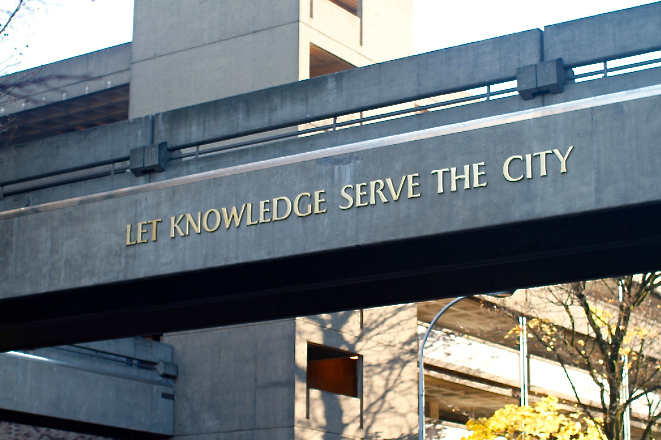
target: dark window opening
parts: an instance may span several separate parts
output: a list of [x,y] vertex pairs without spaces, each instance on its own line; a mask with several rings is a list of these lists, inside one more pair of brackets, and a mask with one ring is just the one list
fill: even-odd
[[355,68],[355,66],[328,52],[312,44],[310,46],[310,72],[309,77],[312,78],[319,76],[338,72]]
[[320,345],[308,343],[307,350],[307,384],[308,388],[359,398],[359,379],[360,357],[358,354]]
[[358,1],[360,0],[329,0],[333,3],[337,5],[351,13],[355,15],[358,15]]

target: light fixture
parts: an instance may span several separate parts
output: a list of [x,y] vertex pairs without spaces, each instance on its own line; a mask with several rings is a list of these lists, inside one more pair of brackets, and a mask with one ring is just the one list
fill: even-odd
[[350,359],[355,360],[359,359],[359,356],[351,356]]

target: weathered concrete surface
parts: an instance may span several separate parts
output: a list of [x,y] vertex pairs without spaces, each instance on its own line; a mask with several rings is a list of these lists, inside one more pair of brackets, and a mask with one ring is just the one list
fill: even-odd
[[326,0],[289,0],[281,3],[275,11],[270,0],[254,0],[249,3],[224,0],[210,2],[196,1],[184,7],[179,1],[138,0],[135,6],[132,51],[130,117],[139,117],[289,83],[309,78],[310,43],[315,45],[358,67],[412,55],[412,0],[365,0],[361,2],[361,10],[357,16]]
[[[364,310],[362,324],[357,311],[304,317],[296,319],[169,334],[165,341],[175,347],[175,361],[180,367],[180,375],[176,381],[177,399],[187,403],[176,407],[174,438],[232,438],[230,435],[259,436],[269,432],[298,429],[331,435],[341,435],[351,438],[380,434],[384,438],[397,438],[415,431],[417,401],[416,397],[417,383],[415,356],[417,345],[416,309],[413,304]],[[357,353],[362,356],[363,421],[364,429],[360,427],[360,399],[312,390],[306,400],[307,346],[310,342]]]
[[[61,348],[48,348],[28,351],[27,355],[19,353],[0,353],[0,410],[7,418],[17,414],[25,421],[47,418],[74,426],[80,424],[97,433],[130,433],[155,436],[169,436],[173,433],[174,400],[163,398],[162,394],[174,395],[173,381],[159,377],[158,372],[138,368],[103,358],[74,352],[78,347],[67,346]],[[131,351],[143,357],[128,356],[135,360],[150,357],[156,362],[160,360],[171,361],[172,347],[155,342],[132,338],[121,340],[81,345],[106,350],[102,355],[111,356],[118,351]],[[158,356],[159,351],[166,356]]]
[[[298,81],[298,46],[293,44],[283,45],[282,41],[290,41],[296,38],[298,28],[296,24],[288,24],[241,37],[221,41],[133,63],[131,69],[131,81],[129,117],[134,118],[226,97],[287,83]],[[254,60],[262,60],[262,69]]]
[[[448,283],[470,266],[482,276],[464,279],[464,288],[474,293],[518,282],[518,287],[573,277],[577,267],[571,258],[544,263],[546,257],[566,253],[594,257],[594,266],[581,268],[583,274],[600,275],[603,271],[644,270],[658,263],[650,249],[658,238],[646,228],[657,213],[650,205],[661,201],[656,172],[659,165],[655,146],[661,130],[654,120],[661,98],[656,96],[448,135],[239,174],[45,212],[1,220],[0,284],[5,300],[49,292],[74,296],[58,304],[75,304],[62,311],[60,306],[23,316],[6,305],[3,320],[6,330],[20,322],[47,320],[45,315],[87,316],[95,307],[106,316],[97,328],[110,331],[113,313],[146,313],[126,319],[126,331],[143,324],[159,331],[243,321],[248,314],[254,319],[272,319],[286,305],[288,316],[331,310],[336,297],[338,307],[358,307],[429,298],[445,290],[430,287],[396,291],[393,276],[410,287],[415,280],[407,276],[413,272],[444,273]],[[254,221],[260,201],[285,196],[293,200],[297,194],[325,190],[325,213],[248,226],[244,217],[241,226],[170,239],[170,217],[201,212],[252,203]],[[398,202],[384,189],[388,202],[343,210],[338,207],[347,203],[339,194],[342,186],[392,178],[397,188],[403,176],[416,174],[414,192],[422,197],[408,198],[406,180]],[[554,153],[547,156],[547,175],[542,178],[539,156],[532,156],[532,178],[506,182],[501,169],[506,158],[557,149],[565,156],[570,146],[574,147],[567,161],[567,173],[560,173],[560,161]],[[485,187],[464,189],[460,180],[457,192],[450,191],[449,175],[445,173],[444,194],[438,194],[438,181],[432,170],[457,167],[459,175],[468,164],[473,186],[472,164],[483,163]],[[138,222],[161,218],[157,241],[126,247],[126,225],[132,224],[134,237]],[[638,259],[628,257],[612,267],[596,260],[612,249],[636,245]],[[230,301],[247,300],[241,308],[206,308],[206,313],[187,313],[185,305]],[[359,287],[365,278],[389,280],[392,291]],[[523,260],[518,265],[522,273],[496,271],[501,258]],[[18,344],[30,333],[7,330],[3,343]],[[143,320],[152,306],[168,311],[155,323]],[[267,295],[259,300],[266,305],[258,310],[244,309],[254,295]],[[526,172],[522,161],[517,159],[512,164],[513,177]],[[359,257],[377,245],[385,246],[379,256]],[[277,300],[279,294],[298,292],[295,300]],[[315,285],[325,291],[306,297],[305,290]],[[553,264],[556,269],[540,272],[536,264]],[[610,219],[586,227],[582,219]],[[346,282],[365,293],[345,297],[352,291]],[[331,294],[333,283],[346,286]],[[535,225],[547,225],[545,232],[534,230]],[[111,284],[128,281],[120,290]],[[630,234],[643,234],[634,243]],[[259,264],[254,269],[237,263]],[[530,231],[518,238],[516,231]]]
[[652,51],[661,49],[661,2],[646,5],[544,27],[544,57],[548,60],[556,58],[562,58],[566,66],[570,67]]
[[219,139],[323,119],[339,114],[348,114],[401,102],[460,90],[515,78],[518,67],[539,62],[541,58],[541,31],[533,30],[428,53],[353,70],[346,71],[224,99],[162,113],[155,116],[154,143],[167,141],[170,146],[192,145],[203,140]]
[[175,361],[180,367],[180,374],[176,382],[177,398],[186,404],[176,405],[174,438],[208,438],[204,435],[224,439],[231,435],[253,435],[258,438],[278,430],[287,430],[292,433],[294,422],[294,392],[295,370],[294,358],[295,340],[295,325],[293,320],[167,335],[166,342],[175,348]]
[[[287,139],[272,145],[226,150],[219,154],[201,156],[195,160],[171,161],[165,173],[152,174],[138,178],[129,173],[120,173],[107,177],[34,191],[0,199],[0,211],[35,205],[163,180],[201,172],[329,147],[341,144],[365,140],[385,135],[390,135],[455,123],[564,102],[653,85],[661,83],[661,69],[651,69],[624,75],[605,78],[601,80],[567,84],[564,93],[556,95],[548,94],[529,101],[522,101],[518,96],[420,114],[410,117],[397,119],[300,138]],[[9,164],[0,164],[3,170],[22,169],[33,173],[49,170],[40,168],[31,158],[49,154],[49,141],[25,145],[30,149],[39,144],[29,155],[15,156]],[[67,166],[68,161],[76,160],[76,147],[67,149],[59,148],[63,166]],[[100,143],[90,143],[90,145],[107,145]]]
[[313,44],[358,67],[408,56],[413,53],[412,32],[413,21],[412,12],[412,1],[392,0],[363,0],[360,4],[360,11],[356,15],[327,0],[301,0],[299,4],[300,23],[298,36],[300,49],[299,64],[299,79],[308,79],[310,72],[310,50],[309,45]]
[[134,9],[134,39],[132,46],[131,82],[129,117],[134,118],[291,82],[298,81],[298,46],[295,42],[297,38],[298,4],[294,1],[283,2],[277,9],[268,5],[268,0],[259,0],[248,3],[224,0],[211,2],[197,1],[187,4],[174,0],[137,0]]
[[134,17],[134,27],[137,38],[133,44],[133,63],[186,50],[195,47],[207,45],[294,22],[298,19],[298,3],[290,1],[285,2],[278,8],[268,7],[268,0],[259,0],[248,5],[234,1],[222,0],[213,2],[197,1],[187,6],[176,0],[139,0],[135,2]]
[[[6,244],[2,245],[0,283],[3,298],[182,272],[401,239],[454,232],[657,201],[661,200],[656,173],[658,162],[656,143],[661,131],[653,121],[661,98],[655,97],[482,129],[240,174],[0,221],[0,228]],[[298,193],[325,190],[325,213],[246,227],[245,217],[241,227],[169,239],[170,217],[253,203],[256,211],[260,201],[285,196],[293,200]],[[394,200],[389,194],[390,203],[342,210],[338,206],[347,204],[339,193],[342,186],[390,178],[399,185],[403,175],[418,173],[420,198]],[[558,149],[564,154],[573,146],[565,175],[560,173],[560,161],[554,154],[547,157],[549,175],[532,178],[513,183],[503,179],[502,166],[507,157]],[[488,187],[448,192],[449,176],[445,175],[445,194],[437,194],[437,178],[430,173],[434,170],[483,163]],[[126,225],[153,219],[162,219],[157,242],[126,247]],[[522,161],[512,164],[513,175],[522,171]]]
[[27,144],[11,146],[0,149],[0,185],[4,185],[47,176],[127,159],[132,148],[149,145],[152,139],[153,120],[151,116],[135,119],[31,142]]
[[15,99],[13,95],[6,94],[0,101],[0,116],[8,115],[55,102],[78,97],[117,86],[128,84],[130,80],[131,54],[131,43],[120,45],[61,61],[5,76],[0,79],[1,84],[23,83],[28,85],[21,89],[21,94],[24,99]]
[[[660,97],[647,98],[467,131],[189,183],[45,212],[28,210],[0,221],[0,291],[4,295],[2,347],[76,339],[75,324],[100,316],[94,338],[189,328],[276,318],[429,298],[440,284],[472,294],[496,288],[515,287],[650,269],[661,263],[651,250],[661,236],[653,225],[661,210],[661,192],[656,184],[658,124],[654,121]],[[540,31],[531,31],[253,93],[156,115],[154,142],[164,140],[171,146],[189,145],[322,117],[511,78],[519,65],[540,62]],[[649,71],[582,84],[568,84],[564,94],[543,96],[524,103],[513,98],[324,134],[308,139],[294,139],[173,164],[165,173],[133,179],[129,174],[30,193],[41,203],[169,179],[424,128],[517,111],[659,83],[659,72]],[[243,218],[241,227],[169,238],[169,217],[196,213],[252,203],[254,220],[260,202],[324,190],[326,212],[274,221],[248,226]],[[340,187],[391,178],[397,185],[406,174],[415,177],[421,197],[408,197],[358,208],[340,210]],[[433,170],[456,167],[460,175],[465,165],[482,164],[488,186],[448,191],[449,178],[446,174],[445,192],[439,195]],[[157,241],[126,247],[126,226],[132,224],[133,241],[140,221],[162,219]],[[507,182],[501,168],[508,157],[531,155],[530,179]],[[557,149],[564,154],[572,146],[567,173],[561,173],[555,153],[548,155],[548,174],[542,178],[538,153]],[[642,26],[639,49],[654,46],[654,31]],[[55,317],[62,318],[60,339],[49,339],[48,327]],[[20,199],[1,201],[4,210],[22,207]],[[31,308],[48,291],[51,307]],[[247,308],[256,294],[266,306],[254,311]],[[609,18],[615,25],[640,9]],[[512,171],[520,174],[523,159],[514,158]],[[29,155],[13,162],[28,170]],[[610,251],[625,256],[617,260],[604,260]],[[44,143],[31,152],[36,157],[48,147]],[[39,172],[49,172],[48,164],[41,163]],[[113,316],[122,316],[122,325],[113,322]]]
[[[334,435],[341,435],[347,438],[402,438],[415,432],[417,423],[417,373],[415,354],[417,350],[416,309],[414,303],[363,310],[362,326],[358,311],[353,311],[296,318],[296,403],[295,414],[297,430],[316,434],[319,439]],[[361,423],[360,399],[325,392],[313,389],[309,390],[309,401],[305,398],[307,383],[307,343],[314,343],[360,354],[362,358],[362,428]]]

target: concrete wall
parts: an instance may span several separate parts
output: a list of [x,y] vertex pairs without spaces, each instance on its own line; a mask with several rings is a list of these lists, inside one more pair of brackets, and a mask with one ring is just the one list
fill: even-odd
[[364,54],[379,63],[391,59],[409,56],[413,53],[412,40],[413,31],[412,10],[413,4],[411,0],[362,0],[363,39],[362,44]]
[[[137,178],[127,174],[30,194],[43,203],[120,188],[138,188],[133,192],[111,194],[92,202],[76,201],[57,209],[22,210],[0,219],[0,291],[8,298],[129,280],[159,281],[157,277],[202,269],[236,268],[235,263],[273,261],[286,257],[432,236],[553,219],[661,201],[656,178],[658,126],[650,117],[661,102],[658,95],[514,120],[390,144],[371,149],[322,154],[307,161],[149,188],[140,186],[248,163],[497,115],[504,115],[660,82],[653,72],[589,84],[570,84],[563,95],[540,97],[528,103],[514,98],[284,142],[183,162],[173,162],[165,173]],[[175,435],[182,438],[231,440],[247,435],[257,438],[309,438],[372,435],[403,436],[415,429],[415,312],[410,305],[365,311],[365,327],[360,329],[354,312],[303,318],[290,321],[167,335],[181,369],[177,387]],[[172,146],[192,144],[318,118],[513,78],[518,67],[542,61],[541,31],[531,31],[157,115],[155,136],[151,138],[151,118],[27,145],[0,160],[0,175],[16,180],[125,157],[130,148],[164,140]],[[179,3],[141,2],[136,5],[136,27],[147,39],[133,42],[134,114],[151,113],[259,88],[265,78],[302,74],[268,53],[244,51],[252,44],[263,47],[260,35],[272,42],[271,53],[278,48],[278,39],[300,38],[290,59],[300,59],[304,43],[284,7],[282,16],[264,17],[255,9],[251,36],[244,36],[229,23],[220,21],[211,30],[186,34],[199,17],[189,10],[166,16],[167,22],[144,19],[150,7],[180,8]],[[264,200],[326,188],[328,213],[278,222],[169,239],[168,216]],[[305,345],[309,341],[358,352],[364,356],[364,429],[356,425],[356,400],[318,392],[311,393],[311,418],[307,420],[301,390],[305,383]],[[421,197],[341,212],[340,186],[419,172]],[[502,162],[508,157],[559,148],[564,152],[574,145],[568,172],[561,175],[557,161],[548,165],[548,176],[512,183],[502,179]],[[447,192],[440,196],[431,169],[477,163],[486,162],[488,187]],[[451,268],[462,251],[479,258],[492,251],[469,241],[465,248],[438,246],[442,251],[416,254],[415,248],[388,270],[413,270],[417,262],[433,259]],[[154,217],[164,218],[158,242],[126,248],[124,226]],[[615,51],[620,54],[657,46],[650,30],[651,40],[612,49],[592,44],[595,53],[573,55],[572,48],[557,49],[576,64]],[[347,48],[355,39],[356,19],[338,13],[350,31],[334,37],[331,29],[310,31],[308,39]],[[276,63],[267,70],[236,70],[226,82],[217,79],[219,71],[230,65],[224,54],[251,62],[258,55]],[[383,266],[387,261],[355,259],[341,268],[356,275]],[[189,285],[155,291],[191,297],[211,284]],[[206,3],[194,11],[224,21],[221,3]],[[114,302],[116,291],[104,298],[90,297],[93,302]],[[378,301],[382,292],[366,290],[360,294]],[[528,240],[511,234],[501,245]],[[648,20],[659,7],[654,4],[639,20]],[[4,210],[18,208],[17,201],[2,201]],[[547,58],[556,41],[549,30]],[[235,285],[254,285],[253,274]],[[372,60],[360,52],[356,64]],[[488,273],[485,278],[497,282],[500,274]],[[439,295],[434,284],[424,294]],[[299,273],[300,278],[328,275]],[[529,241],[532,249],[540,243],[537,237]],[[20,365],[13,369],[22,372],[32,367]],[[405,292],[407,299],[419,292]]]
[[130,117],[137,117],[249,92],[309,78],[309,44],[315,44],[358,67],[410,55],[412,50],[411,0],[364,1],[362,19],[326,0],[314,0],[312,18],[309,0],[288,0],[275,7],[267,0],[261,0],[248,3],[231,0],[212,2],[197,1],[191,4],[174,1],[137,0],[134,14],[134,39],[132,46]]
[[151,144],[153,137],[153,117],[147,117],[135,119],[36,141],[23,145],[9,146],[0,150],[0,184],[4,185],[47,176],[93,166],[128,160],[131,149]]
[[362,0],[359,12],[355,15],[327,0],[300,0],[300,19],[301,23],[299,40],[300,50],[299,79],[309,78],[309,45],[313,44],[358,67],[412,55],[412,2],[408,0]]
[[[192,174],[228,166],[238,165],[367,139],[460,122],[525,109],[535,108],[610,93],[614,93],[661,83],[661,73],[658,68],[586,82],[566,85],[564,93],[556,95],[544,95],[535,100],[523,101],[517,97],[508,98],[447,109],[442,111],[419,114],[412,118],[405,118],[325,133],[315,136],[280,141],[276,146],[233,149],[215,155],[201,156],[196,160],[171,162],[166,172],[139,179],[130,174],[124,173],[109,177],[36,191],[26,194],[0,199],[0,210],[7,210],[128,187],[148,181],[154,181]],[[31,143],[11,149],[0,151],[0,178],[7,179],[34,178],[46,173],[62,171],[74,166],[80,166],[127,157],[130,149],[152,142],[151,124],[147,118],[120,123]],[[211,132],[200,131],[195,138],[218,135],[219,131]],[[180,141],[192,140],[187,136],[181,136]],[[162,135],[164,139],[174,142],[171,137]],[[207,130],[214,129],[214,125],[208,123]],[[388,83],[384,81],[383,86],[384,93]],[[301,83],[295,83],[291,87],[299,87]],[[388,62],[381,67],[389,67]],[[456,83],[449,86],[457,87]]]
[[[2,247],[2,291],[5,298],[55,290],[284,257],[351,246],[453,232],[658,201],[661,197],[654,178],[656,125],[644,121],[659,100],[658,95],[643,99],[576,110],[509,123],[436,135],[415,141],[388,141],[380,147],[354,152],[340,152],[329,159],[330,151],[301,162],[261,167],[250,172],[208,175],[196,182],[169,180],[165,187],[143,187],[105,200],[25,215],[11,212],[0,223],[7,244]],[[328,213],[250,227],[240,227],[187,237],[169,238],[169,216],[254,203],[283,195],[293,199],[298,193],[325,190]],[[339,190],[344,186],[388,177],[397,180],[418,172],[421,197],[360,209],[340,210],[344,202]],[[550,155],[548,177],[511,183],[503,179],[502,164],[509,156],[559,149],[564,153],[573,145],[569,172],[561,174],[559,159]],[[437,181],[431,170],[484,162],[488,187],[437,195]],[[165,219],[157,242],[139,246],[126,246],[126,225],[153,218]],[[521,201],[515,205],[502,205],[515,198]],[[216,251],[220,239],[226,252]],[[552,197],[553,204],[537,202]],[[412,220],[435,218],[434,222]]]
[[134,11],[134,37],[132,53],[132,82],[129,117],[136,117],[221,98],[298,80],[298,0],[288,0],[273,8],[268,0],[253,1],[248,3],[231,0],[209,2],[199,1],[184,3],[177,1],[137,0]]
[[[149,117],[140,118],[4,149],[0,153],[0,185],[13,182],[115,161],[125,160],[132,148],[165,141],[171,146],[192,145],[217,138],[226,138],[321,119],[338,114],[345,114],[514,78],[518,67],[540,61],[540,34],[537,30],[476,43],[326,76],[158,114],[155,121],[156,132],[152,135],[152,123]],[[543,103],[538,100],[523,105],[537,106]],[[448,69],[448,74],[438,76],[435,72]],[[517,52],[517,57],[511,57],[511,52]]]
[[[318,216],[300,220],[317,225],[305,231],[311,237],[303,250],[324,250],[327,243],[338,247],[454,231],[490,225],[486,219],[507,221],[542,218],[657,200],[647,173],[653,174],[654,156],[650,149],[656,125],[645,122],[645,108],[657,98],[649,98],[502,125],[498,127],[455,134],[388,147],[356,155],[336,156],[340,162],[323,159],[290,166],[288,174],[281,174],[286,166],[218,179],[219,187],[212,180],[158,190],[158,196],[147,199],[137,192],[83,206],[79,200],[69,201],[66,209],[42,212],[52,207],[32,207],[3,215],[3,291],[7,295],[21,295],[158,275],[299,254],[303,248],[277,243],[285,235],[271,234],[268,228],[281,228],[298,233],[297,219],[229,232],[222,237],[234,248],[220,255],[210,243],[195,236],[152,244],[159,249],[169,245],[175,255],[188,255],[182,261],[138,247],[123,249],[123,228],[152,212],[163,216],[238,203],[254,203],[276,191],[292,191],[304,179],[311,185],[331,188],[350,179],[371,179],[372,175],[392,175],[438,160],[436,149],[445,144],[444,153],[460,163],[470,155],[501,162],[502,156],[520,150],[512,142],[551,148],[558,141],[568,147],[569,132],[593,147],[575,150],[572,157],[586,167],[579,175],[566,174],[534,191],[523,185],[490,180],[489,188],[469,193],[500,192],[507,201],[515,194],[529,201],[506,212],[490,198],[496,217],[470,217],[470,205],[486,209],[478,198],[455,197],[452,203],[463,214],[442,224],[410,224],[406,216],[413,212],[403,208],[394,221],[380,206],[350,213],[351,221]],[[311,80],[157,115],[157,138],[173,145],[185,145],[322,116],[332,111],[347,111],[513,77],[521,64],[540,61],[540,31],[531,31]],[[138,178],[124,174],[32,193],[0,202],[5,210],[162,181],[178,177],[415,130],[508,113],[659,83],[658,72],[649,71],[582,84],[568,84],[564,94],[544,96],[525,102],[516,97],[315,136],[188,161],[173,162],[165,173]],[[118,130],[118,125],[25,145],[23,154],[4,156],[0,164],[0,176],[9,175],[14,170],[29,177],[88,162],[124,155],[139,139],[135,132]],[[553,206],[537,206],[535,197],[552,195],[570,200]],[[654,34],[647,34],[643,25],[637,48],[641,51],[654,45]],[[325,235],[343,221],[349,221],[340,240]],[[433,194],[433,177],[426,170],[424,194]],[[415,215],[439,215],[452,216],[437,206]],[[361,229],[354,220],[372,222],[385,228]],[[628,174],[613,172],[613,162],[627,168]],[[587,163],[590,149],[602,162]],[[48,149],[56,145],[59,157],[48,157]],[[646,10],[651,18],[659,8],[657,3]],[[112,243],[105,255],[98,241]],[[462,149],[453,143],[457,138],[470,146]],[[251,249],[241,236],[254,244],[255,254],[247,255]],[[626,144],[629,151],[622,159],[620,145]],[[437,75],[443,66],[449,70],[448,75]],[[583,117],[591,121],[582,125],[575,122]],[[564,190],[566,185],[576,192],[575,197]],[[588,126],[596,130],[592,135],[585,130]],[[358,212],[381,212],[377,214],[354,214]],[[339,199],[328,202],[339,207]],[[633,133],[624,140],[621,133]]]
[[646,52],[661,49],[661,3],[651,4],[544,27],[544,51],[546,59],[563,58],[565,64],[572,67]]
[[155,142],[167,141],[171,145],[193,145],[201,140],[249,134],[257,130],[274,129],[360,111],[513,79],[519,66],[540,62],[541,31],[529,31],[461,46],[319,77],[293,84],[289,84],[234,97],[162,113],[155,117]]
[[[303,153],[353,142],[366,140],[374,138],[450,124],[459,123],[477,118],[486,117],[527,109],[544,107],[546,105],[554,104],[626,90],[632,87],[642,87],[661,83],[661,77],[658,68],[646,71],[628,74],[596,81],[567,85],[564,93],[556,95],[546,95],[530,101],[523,101],[516,97],[503,99],[449,109],[438,112],[432,112],[395,120],[337,131],[304,138],[292,139],[267,146],[262,146],[228,151],[216,155],[202,156],[195,160],[178,161],[170,163],[168,170],[164,173],[155,174],[139,178],[135,178],[132,174],[123,173],[111,177],[96,179],[84,182],[47,189],[15,197],[6,197],[0,201],[0,205],[4,210],[23,208],[27,205],[38,205],[80,196],[100,193],[119,188],[130,188],[138,184],[153,182],[159,182],[178,177],[200,173],[221,168],[245,164],[281,157],[285,155]],[[62,273],[74,270],[71,276],[80,280],[76,275],[77,261],[70,265],[59,265],[58,273],[44,269],[41,275],[37,275],[33,278],[26,277],[27,282],[59,282],[56,273],[61,277]],[[75,228],[75,224],[69,223],[71,227],[71,240],[59,243],[63,246],[58,249],[81,249],[73,246],[95,246],[95,240],[86,244],[86,240],[81,240],[81,231]],[[108,228],[102,235],[93,236],[113,238],[119,240],[124,240],[117,231],[125,227],[127,223],[121,225],[119,220],[112,234]],[[17,248],[10,251],[24,252],[26,248],[19,245],[33,234],[32,226],[27,226],[29,234],[18,234],[19,240],[14,242]],[[141,270],[145,268],[135,263],[141,259],[136,257],[133,261],[126,260],[122,270],[131,271]],[[112,291],[105,306],[107,311],[118,304],[114,299],[126,289]],[[194,258],[185,257],[181,260],[186,264],[192,263],[203,254],[205,259],[211,258],[211,254],[198,251],[190,253]],[[52,222],[53,232],[51,236],[55,239],[62,236],[60,226],[65,225],[62,221],[58,220]],[[84,271],[90,276],[95,277],[102,273],[107,264],[104,262],[99,264],[100,270]],[[30,265],[22,263],[15,269],[5,265],[7,275],[12,270],[24,271],[30,269]],[[76,151],[93,153],[96,149],[84,144]],[[42,208],[29,206],[21,211],[22,213],[39,212]],[[510,245],[523,246],[524,241],[519,240],[505,247],[497,247],[493,249],[511,249]],[[174,202],[171,196],[158,199],[158,203],[168,204]],[[20,163],[29,170],[29,155],[22,158]],[[177,270],[181,270],[182,266],[179,261],[171,260],[170,264]],[[24,330],[14,336],[19,339],[10,339],[16,341],[21,341],[27,334]],[[345,271],[358,274],[357,268],[346,267]],[[607,151],[602,144],[599,149],[595,150],[599,155]],[[8,161],[0,165],[1,166],[7,165],[7,170],[12,169],[12,162]],[[147,258],[154,258],[158,255],[146,250]],[[271,243],[273,239],[277,239],[278,235],[269,237],[264,243]],[[538,136],[527,128],[522,130],[532,136]],[[38,258],[46,257],[46,252],[37,252]],[[11,321],[17,314],[7,315],[7,322]],[[160,304],[164,301],[163,295],[157,295]],[[44,222],[36,221],[35,225],[47,226]],[[93,260],[83,259],[83,264],[90,264]],[[37,243],[44,244],[40,241],[42,236],[35,237]],[[200,316],[196,315],[194,322],[200,323]],[[48,142],[40,144],[45,150],[48,146]],[[483,253],[477,253],[472,258],[482,257]],[[113,337],[109,334],[96,337],[103,338]],[[645,174],[634,173],[639,178],[643,178]],[[94,247],[94,255],[98,255],[99,249]],[[8,245],[0,248],[7,250],[13,246]],[[299,87],[302,83],[290,85],[294,88]],[[59,140],[63,140],[72,135],[56,138]],[[564,267],[563,272],[567,272],[572,267]],[[631,104],[627,104],[624,108],[631,110]],[[5,236],[5,240],[10,240],[12,234]],[[636,190],[636,197],[644,193]],[[195,237],[188,237],[184,240],[195,240]],[[604,245],[603,240],[599,239],[600,247]],[[539,248],[540,242],[536,241],[535,248]],[[273,282],[279,282],[284,279],[276,278]],[[549,134],[547,138],[552,139],[555,134]],[[290,219],[285,222],[279,222],[281,225],[295,219]],[[34,257],[26,255],[26,261]],[[320,273],[319,277],[324,277],[328,274]],[[63,343],[72,339],[58,340]],[[575,116],[567,115],[569,121]],[[636,230],[642,231],[640,223]],[[645,124],[644,120],[640,119],[638,123]],[[105,216],[104,221],[110,220],[109,216]],[[18,166],[19,162],[13,162],[13,166]],[[426,264],[425,260],[417,262],[421,264]],[[146,298],[142,292],[138,297]],[[96,286],[95,281],[91,279],[91,284]],[[620,124],[624,122],[624,119],[618,119]],[[158,244],[168,246],[168,242],[162,243]],[[39,157],[36,149],[34,157]],[[123,207],[116,212],[124,212]],[[224,234],[224,232],[219,231],[214,234]],[[306,312],[296,312],[297,316]],[[41,336],[49,333],[39,332]],[[350,221],[349,225],[358,226]],[[73,256],[77,255],[77,251],[73,251]],[[392,224],[392,219],[385,223]],[[148,292],[152,291],[153,287],[149,287]],[[62,148],[63,154],[68,150]],[[135,200],[143,200],[138,196]],[[121,275],[119,270],[114,273]],[[203,288],[199,293],[206,292]],[[388,67],[386,62],[382,67]],[[410,151],[420,151],[415,148]],[[60,261],[58,256],[54,261]],[[8,279],[14,279],[9,274]],[[251,227],[246,231],[253,231]],[[401,263],[408,263],[409,259]],[[169,324],[176,321],[169,320]],[[67,220],[72,218],[66,215]],[[145,202],[140,201],[140,206]],[[633,148],[630,144],[627,148]],[[645,161],[642,163],[654,163]],[[492,188],[492,182],[488,188]],[[498,278],[494,273],[494,279]],[[35,316],[33,312],[29,316]],[[177,319],[177,323],[183,321]],[[646,130],[652,129],[647,126]],[[214,316],[221,316],[215,313]],[[485,147],[487,151],[492,151]],[[207,246],[212,246],[210,242]],[[332,220],[329,224],[333,224]]]
[[[363,322],[361,326],[358,310],[331,314],[303,317],[296,319],[296,439],[347,438],[402,438],[415,432],[417,424],[417,370],[415,361],[417,348],[416,319],[415,304],[367,309],[363,310]],[[309,406],[306,397],[307,342],[324,345],[360,354],[362,358],[363,413],[361,429],[360,399],[310,389]]]
[[0,79],[3,84],[19,83],[25,86],[15,90],[14,94],[5,95],[0,98],[0,116],[11,114],[53,103],[82,96],[110,88],[128,84],[130,80],[131,58],[131,44],[128,43],[65,60],[5,76]]
[[292,320],[268,323],[172,334],[166,336],[165,341],[174,347],[174,360],[179,366],[179,376],[176,383],[175,419],[174,438],[197,440],[225,440],[246,438],[288,440],[293,438],[294,410],[294,386],[295,376],[294,353],[295,326]]
[[63,422],[101,433],[138,433],[156,435],[171,435],[173,431],[174,401],[162,395],[174,396],[173,379],[161,377],[157,371],[138,367],[135,362],[142,361],[152,365],[161,361],[172,362],[172,347],[144,339],[132,338],[119,340],[25,351],[0,354],[0,387],[3,391],[0,395],[0,411],[8,411],[12,414],[21,413],[21,420],[49,420],[61,427]]

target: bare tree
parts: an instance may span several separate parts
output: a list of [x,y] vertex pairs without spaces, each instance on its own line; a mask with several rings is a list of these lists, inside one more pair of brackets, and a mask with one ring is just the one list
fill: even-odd
[[[0,58],[0,103],[10,103],[19,101],[36,102],[36,98],[33,98],[35,90],[52,89],[52,81],[66,79],[84,79],[88,76],[59,74],[43,74],[41,68],[31,69],[25,71],[17,71],[21,63],[24,51],[28,46],[26,37],[19,36],[32,26],[32,15],[41,9],[57,5],[48,0],[5,0],[0,8],[0,53],[4,54]],[[0,148],[10,144],[13,134],[20,124],[13,116],[4,116],[0,114]],[[17,72],[9,75],[6,73]]]
[[[585,281],[527,291],[525,300],[509,301],[506,311],[514,318],[523,315],[529,317],[527,329],[538,347],[544,348],[562,367],[571,385],[580,408],[590,419],[599,424],[608,440],[622,440],[624,419],[635,406],[637,419],[644,427],[641,440],[657,439],[657,425],[661,417],[661,301],[656,290],[661,283],[661,271],[642,274],[591,281]],[[587,402],[568,372],[570,367],[578,367],[586,372],[599,389],[599,403]]]
[[[40,8],[45,6],[44,0],[6,0],[0,8],[0,48],[2,48],[3,58],[0,58],[0,75],[4,75],[9,71],[14,70],[20,63],[20,59],[27,44],[25,40],[21,41],[17,35],[30,26],[30,16]],[[0,90],[0,96],[6,91],[9,87],[2,87]]]

